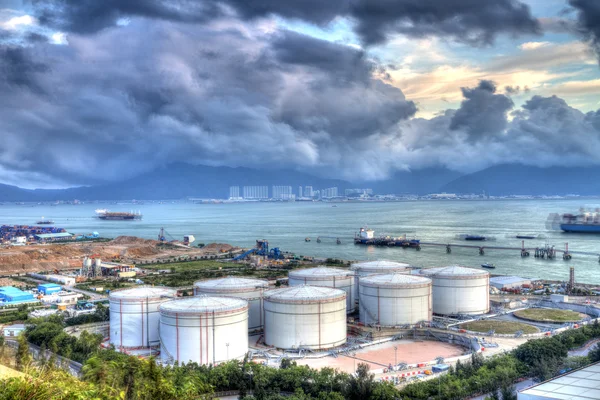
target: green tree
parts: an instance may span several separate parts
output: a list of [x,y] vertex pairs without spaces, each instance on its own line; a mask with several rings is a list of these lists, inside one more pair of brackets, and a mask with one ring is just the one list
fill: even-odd
[[600,361],[600,345],[597,344],[594,348],[589,351],[588,356],[589,360],[592,362],[596,362]]
[[517,395],[514,386],[503,386],[500,391],[501,393],[502,400],[517,400]]
[[17,338],[18,346],[15,359],[16,359],[16,366],[18,370],[22,371],[26,369],[30,366],[32,360],[29,348],[29,344],[25,335],[25,334],[21,333]]

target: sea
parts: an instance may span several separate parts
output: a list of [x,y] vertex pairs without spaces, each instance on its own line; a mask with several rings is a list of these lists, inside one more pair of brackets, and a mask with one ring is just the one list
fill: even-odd
[[[576,281],[583,283],[600,283],[600,234],[587,234],[565,233],[547,228],[546,221],[550,213],[576,213],[580,207],[596,208],[599,204],[582,204],[582,200],[430,200],[387,202],[262,202],[203,204],[182,201],[148,202],[141,204],[121,203],[49,204],[20,204],[6,203],[0,206],[0,224],[17,224],[32,225],[43,217],[72,233],[88,233],[96,231],[103,237],[113,238],[122,235],[131,235],[155,240],[163,227],[168,240],[182,240],[184,235],[194,235],[197,243],[221,242],[248,248],[254,246],[256,239],[267,239],[270,245],[299,255],[350,260],[390,260],[409,263],[421,267],[459,265],[481,268],[482,263],[492,263],[497,267],[490,272],[495,274],[568,281],[570,266],[575,267]],[[560,253],[552,260],[530,257],[522,258],[519,250],[484,250],[485,255],[479,255],[478,249],[453,247],[449,255],[444,246],[423,246],[422,250],[355,245],[352,239],[361,227],[373,229],[376,235],[404,236],[419,239],[423,242],[511,247],[520,248],[521,240],[516,238],[517,234],[536,235],[540,238],[524,241],[527,247],[554,246],[558,249],[564,249],[567,242],[571,251],[591,252],[596,255],[574,255],[570,261],[564,261]],[[94,217],[97,208],[106,208],[112,211],[140,211],[144,219],[137,221],[103,221]],[[457,237],[466,234],[483,235],[494,240],[483,242],[467,242]]]

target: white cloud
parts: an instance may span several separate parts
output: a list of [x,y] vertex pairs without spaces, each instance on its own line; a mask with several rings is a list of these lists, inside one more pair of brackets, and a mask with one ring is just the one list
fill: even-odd
[[545,42],[527,42],[520,45],[519,48],[522,50],[533,50],[542,47],[550,45],[550,42],[549,42],[543,41]]
[[7,30],[16,30],[24,26],[28,26],[37,25],[37,19],[29,15],[24,15],[20,16],[13,17],[4,22],[0,22],[0,27]]
[[53,34],[52,33],[50,42],[54,44],[61,45],[67,45],[68,43],[66,34],[62,32],[57,32]]

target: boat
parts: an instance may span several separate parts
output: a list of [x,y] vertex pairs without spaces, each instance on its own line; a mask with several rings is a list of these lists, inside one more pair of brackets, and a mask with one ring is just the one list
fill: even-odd
[[413,248],[420,250],[421,248],[419,239],[407,239],[405,235],[402,237],[382,236],[376,237],[373,230],[362,226],[354,238],[354,244],[396,247]]
[[538,237],[535,235],[530,235],[524,234],[526,235],[521,234],[517,234],[516,237],[518,239],[535,239]]
[[488,263],[481,264],[481,267],[484,268],[492,269],[496,268],[494,264],[489,263]]
[[560,215],[561,214],[551,214],[549,221],[552,229],[559,229],[565,232],[572,233],[600,233],[600,209],[596,209],[592,211],[581,209],[578,214],[572,214],[568,213]]
[[142,219],[142,214],[138,212],[112,212],[108,210],[96,210],[97,218],[104,220],[138,220]]
[[310,242],[311,241],[310,237],[306,237],[305,240],[305,242]]
[[36,224],[41,225],[50,225],[54,224],[54,221],[50,220],[46,220],[43,216],[42,219],[36,222]]

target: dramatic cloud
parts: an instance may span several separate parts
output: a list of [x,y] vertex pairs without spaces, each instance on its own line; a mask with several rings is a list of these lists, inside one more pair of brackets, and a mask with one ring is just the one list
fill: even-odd
[[62,30],[79,33],[92,33],[117,24],[120,19],[136,16],[183,22],[205,22],[227,14],[233,9],[243,20],[276,15],[290,19],[297,19],[320,25],[326,25],[338,17],[346,17],[354,22],[358,34],[366,45],[384,42],[389,35],[398,33],[414,36],[438,35],[477,45],[490,44],[498,34],[507,33],[513,35],[540,33],[539,22],[531,15],[529,7],[517,0],[480,1],[476,0],[455,0],[451,2],[443,0],[332,0],[323,2],[319,0],[185,0],[108,0],[104,1],[86,0],[33,0],[40,23]]
[[47,43],[24,47],[2,46],[2,75],[6,77],[0,95],[0,130],[4,134],[0,149],[0,165],[6,170],[44,171],[54,179],[84,184],[100,174],[106,179],[119,179],[170,162],[183,160],[214,165],[281,166],[312,168],[329,168],[341,165],[353,154],[360,153],[363,140],[375,134],[387,135],[401,121],[414,115],[416,108],[399,90],[377,78],[382,68],[368,59],[362,51],[287,31],[264,33],[233,21],[213,26],[138,20],[122,28],[105,30],[92,36],[69,35],[69,46],[58,46]]
[[508,112],[514,105],[512,101],[504,95],[500,94],[495,94],[496,89],[494,82],[482,80],[476,88],[472,89],[466,88],[462,88],[462,92],[465,99],[462,103],[460,108],[454,115],[450,124],[450,130],[462,129],[467,132],[471,141],[476,141],[482,136],[501,133],[506,127],[507,122],[506,117]]
[[600,59],[600,3],[596,0],[569,0],[569,4],[575,8],[578,12],[578,27],[580,31],[591,44],[594,50]]

